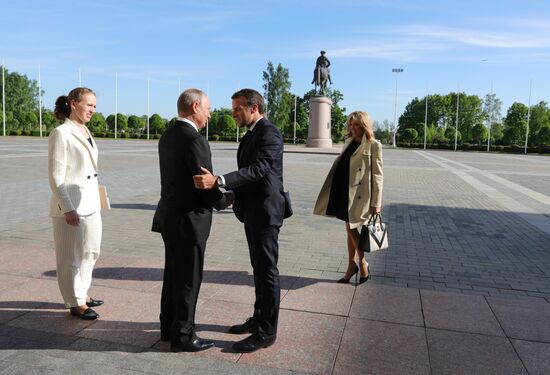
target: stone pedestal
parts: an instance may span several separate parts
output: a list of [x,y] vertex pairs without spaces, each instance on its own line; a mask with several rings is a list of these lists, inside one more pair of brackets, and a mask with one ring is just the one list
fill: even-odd
[[331,108],[332,102],[329,98],[322,96],[312,96],[309,101],[310,106],[309,113],[309,121],[308,136],[306,144],[306,147],[325,148],[332,148],[331,129]]

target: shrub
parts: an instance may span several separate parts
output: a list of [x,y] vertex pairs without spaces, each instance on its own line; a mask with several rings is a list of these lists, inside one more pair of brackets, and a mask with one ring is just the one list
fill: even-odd
[[18,136],[22,134],[20,133],[22,133],[20,129],[12,129],[14,130],[10,130],[9,135],[13,135]]
[[120,138],[128,138],[128,137],[127,133],[123,132],[125,133],[121,133],[117,136]]
[[133,135],[132,133],[131,138],[138,139],[140,138],[140,134],[136,133],[134,134]]
[[159,139],[161,138],[161,134],[154,134],[152,137],[152,139]]
[[220,136],[217,134],[212,134],[214,135],[210,135],[212,136],[210,137],[212,141],[219,141]]

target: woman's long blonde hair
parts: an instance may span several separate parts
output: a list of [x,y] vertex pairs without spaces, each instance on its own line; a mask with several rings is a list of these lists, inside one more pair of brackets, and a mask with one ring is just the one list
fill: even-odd
[[[373,125],[372,127],[373,122],[370,116],[367,112],[361,111],[354,111],[348,116],[347,123],[348,127],[352,122],[360,125],[363,129],[367,139],[368,140],[374,139]],[[352,135],[348,133],[349,137]]]

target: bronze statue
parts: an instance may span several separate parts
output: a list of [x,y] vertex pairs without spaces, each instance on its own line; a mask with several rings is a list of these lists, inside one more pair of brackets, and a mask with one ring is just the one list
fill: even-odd
[[[314,71],[314,75],[313,79],[311,83],[315,84],[315,88],[316,92],[320,95],[324,95],[325,90],[327,81],[332,84],[330,73],[330,62],[326,56],[325,57],[326,51],[320,51],[321,56],[317,57],[316,66]],[[319,87],[319,89],[316,88]]]

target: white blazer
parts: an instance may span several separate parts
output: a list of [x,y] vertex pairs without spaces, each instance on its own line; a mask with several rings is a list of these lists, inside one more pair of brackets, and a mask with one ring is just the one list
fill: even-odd
[[76,124],[67,118],[64,123],[55,128],[49,135],[48,170],[49,182],[52,193],[50,204],[50,217],[62,217],[64,213],[76,210],[79,215],[89,215],[100,211],[100,202],[98,188],[98,177],[97,160],[98,152],[96,144],[92,137],[93,148],[83,135]]

